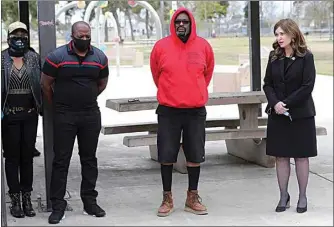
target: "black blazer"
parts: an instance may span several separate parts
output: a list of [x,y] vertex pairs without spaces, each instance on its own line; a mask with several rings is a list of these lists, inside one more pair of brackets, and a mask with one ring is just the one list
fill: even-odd
[[315,81],[316,73],[313,55],[311,52],[307,52],[304,57],[300,57],[296,56],[288,62],[286,70],[284,70],[284,59],[277,59],[271,62],[271,57],[274,52],[270,52],[269,58],[264,81],[263,89],[266,95],[268,102],[266,109],[266,114],[275,114],[274,106],[280,101],[286,104],[292,119],[305,118],[315,116],[316,114],[314,102],[311,94],[313,90]]

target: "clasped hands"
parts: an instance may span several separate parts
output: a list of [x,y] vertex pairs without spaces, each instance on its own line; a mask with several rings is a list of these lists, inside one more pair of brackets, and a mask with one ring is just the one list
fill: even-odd
[[277,103],[274,108],[277,115],[278,114],[282,114],[288,111],[289,109],[284,107],[287,105],[281,101]]

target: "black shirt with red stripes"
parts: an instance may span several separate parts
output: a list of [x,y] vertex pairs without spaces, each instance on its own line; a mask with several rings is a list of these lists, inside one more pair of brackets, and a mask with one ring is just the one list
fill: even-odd
[[81,111],[94,109],[98,108],[97,100],[98,92],[98,80],[108,77],[109,73],[108,60],[105,54],[99,49],[93,46],[90,47],[85,57],[78,56],[73,49],[73,43],[71,42],[56,49],[47,55],[43,68],[43,73],[51,77],[55,78],[53,98],[54,105],[56,111],[62,111],[66,110],[71,111]]

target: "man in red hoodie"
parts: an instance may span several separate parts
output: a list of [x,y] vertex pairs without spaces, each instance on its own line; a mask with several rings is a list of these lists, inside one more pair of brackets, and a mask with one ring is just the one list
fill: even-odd
[[157,94],[159,105],[156,111],[158,118],[158,136],[157,140],[158,150],[158,160],[161,164],[161,172],[163,187],[163,200],[158,212],[157,216],[168,216],[173,210],[173,202],[171,190],[173,163],[176,163],[182,134],[182,145],[187,161],[188,179],[189,183],[185,205],[185,211],[191,212],[195,214],[207,214],[207,209],[202,203],[197,191],[200,172],[200,163],[204,162],[205,158],[205,133],[206,111],[205,105],[208,100],[208,92],[207,88],[211,80],[214,68],[214,56],[212,48],[207,41],[196,34],[196,25],[195,20],[191,12],[184,8],[180,8],[173,15],[170,26],[171,35],[160,40],[156,43],[151,53],[150,62],[151,69],[154,81],[158,89]]

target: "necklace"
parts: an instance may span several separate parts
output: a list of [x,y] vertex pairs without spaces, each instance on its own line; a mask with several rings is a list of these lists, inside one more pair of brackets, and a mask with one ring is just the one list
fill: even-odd
[[293,56],[293,52],[290,56],[286,56],[284,57],[292,60],[295,60],[295,57]]

